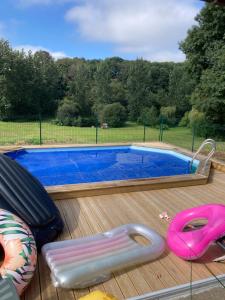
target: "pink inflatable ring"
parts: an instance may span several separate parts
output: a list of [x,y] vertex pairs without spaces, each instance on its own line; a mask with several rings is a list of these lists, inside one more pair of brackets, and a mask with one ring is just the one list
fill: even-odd
[[0,209],[0,243],[4,251],[4,259],[3,263],[0,268],[0,274],[3,278],[7,278],[11,280],[15,286],[18,294],[21,295],[24,290],[33,276],[36,266],[37,257],[36,246],[34,238],[28,226],[19,218],[13,214],[6,210]]
[[[209,205],[204,205],[185,210],[177,214],[174,219],[170,223],[167,235],[167,242],[170,249],[178,256],[186,260],[194,260],[202,256],[206,251],[211,244],[223,236],[225,236],[225,205],[219,204],[207,204]],[[184,232],[184,229],[187,224],[194,220],[198,220],[199,219],[205,219],[208,221],[206,225],[196,230]]]

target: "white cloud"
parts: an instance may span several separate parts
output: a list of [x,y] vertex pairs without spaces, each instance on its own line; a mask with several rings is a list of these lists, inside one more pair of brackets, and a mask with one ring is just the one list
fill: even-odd
[[163,62],[167,61],[171,61],[180,62],[185,60],[185,55],[180,51],[159,51],[156,53],[154,53],[148,57],[147,55],[146,58],[146,59],[154,61]]
[[66,57],[68,57],[64,52],[60,51],[52,51],[44,47],[40,46],[24,45],[20,45],[15,47],[15,49],[22,51],[20,50],[24,50],[27,54],[30,50],[33,54],[34,53],[41,50],[49,52],[53,58],[57,60],[58,59]]
[[178,49],[178,42],[185,38],[187,31],[194,23],[194,18],[199,10],[196,6],[196,1],[192,0],[169,0],[165,1],[145,0],[112,0],[108,1],[104,0],[83,0],[67,12],[66,19],[76,25],[82,37],[90,41],[108,42],[114,45],[115,52],[120,53],[127,53],[151,60],[155,60],[164,61],[169,60],[180,61],[184,60],[184,56]]

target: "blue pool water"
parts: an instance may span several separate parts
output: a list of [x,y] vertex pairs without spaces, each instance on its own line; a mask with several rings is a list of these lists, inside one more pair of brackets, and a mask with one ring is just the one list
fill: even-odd
[[[171,151],[150,148],[131,146],[122,146],[118,147],[97,147],[75,148],[28,149],[6,153],[8,156],[15,160],[28,170],[46,186],[107,181],[159,177],[186,174],[190,174],[189,162],[190,164],[190,158],[184,155]],[[192,174],[196,168],[198,162],[195,160],[193,169]]]

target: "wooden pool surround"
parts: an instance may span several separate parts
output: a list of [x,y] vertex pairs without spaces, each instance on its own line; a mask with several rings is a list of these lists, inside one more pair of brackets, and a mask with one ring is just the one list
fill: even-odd
[[[182,210],[203,204],[216,203],[225,204],[225,173],[212,168],[208,184],[199,186],[190,186],[159,190],[142,191],[129,193],[73,198],[54,202],[59,209],[65,225],[64,229],[58,240],[75,239],[107,231],[124,224],[139,223],[155,229],[165,240],[169,222],[159,218],[159,214],[165,211],[172,217]],[[224,255],[223,251],[213,244],[201,259],[192,263],[183,260],[176,256],[167,248],[163,255],[154,261],[118,271],[113,273],[111,279],[98,285],[86,289],[74,290],[56,289],[52,284],[49,269],[41,255],[38,256],[37,270],[33,279],[20,300],[77,300],[95,290],[100,290],[113,295],[120,300],[130,300],[171,299],[170,295],[176,296],[176,299],[181,299],[185,291],[190,298],[190,278],[192,278],[191,289],[193,293],[199,288],[209,289],[212,285],[212,280],[218,284],[218,277],[225,285],[225,264],[213,262],[214,258]],[[219,298],[218,299],[225,299],[225,295]],[[210,297],[210,293],[207,299],[216,299]]]
[[[182,176],[174,176],[181,181],[174,182],[170,177],[162,177],[157,184],[156,179],[136,180],[108,183],[108,191],[104,183],[100,184],[71,185],[77,189],[69,191],[69,186],[63,186],[66,192],[54,191],[54,187],[46,188],[56,201],[55,202],[59,209],[65,224],[63,232],[58,239],[63,240],[78,238],[107,231],[122,224],[133,223],[141,223],[154,229],[165,238],[168,226],[168,222],[159,218],[159,214],[163,211],[167,211],[169,216],[173,216],[180,211],[187,208],[213,202],[225,204],[225,164],[219,161],[213,160],[203,175],[200,168],[197,174]],[[57,289],[52,285],[49,270],[41,255],[38,255],[38,261],[36,273],[30,285],[21,298],[21,300],[78,300],[83,296],[97,289],[112,294],[120,300],[168,299],[168,295],[178,295],[178,291],[183,295],[185,291],[190,295],[190,270],[192,270],[192,292],[202,284],[208,287],[211,281],[220,276],[220,280],[225,282],[225,264],[214,263],[211,259],[222,255],[221,251],[212,246],[205,257],[192,264],[177,257],[167,249],[164,255],[154,261],[128,269],[113,273],[111,279],[96,286],[80,290],[69,290]],[[132,145],[174,150],[192,157],[192,153],[180,148],[162,143],[136,143]],[[22,147],[0,147],[0,152],[23,149]],[[56,147],[61,147],[61,145],[48,145],[39,148]],[[95,196],[86,196],[92,192]],[[172,189],[165,189],[168,187],[176,187]],[[130,191],[138,191],[133,193],[127,193]],[[70,195],[85,195],[83,196],[72,196]],[[27,146],[23,148],[35,148]],[[207,185],[199,186],[208,182]]]
[[[180,175],[172,176],[166,176],[153,178],[122,180],[102,182],[92,183],[72,184],[45,187],[47,191],[54,200],[69,199],[79,197],[83,197],[103,195],[119,193],[142,191],[190,186],[207,184],[211,166],[210,162],[202,172],[201,163],[195,174]],[[36,148],[40,148],[77,147],[120,146],[122,145],[148,147],[175,151],[191,157],[193,154],[187,150],[163,143],[155,142],[149,143],[132,143],[118,144],[82,145],[54,145],[32,146],[18,147],[12,146],[0,148],[1,152],[5,152],[27,148],[29,149]],[[221,168],[220,164],[215,162],[214,168]]]

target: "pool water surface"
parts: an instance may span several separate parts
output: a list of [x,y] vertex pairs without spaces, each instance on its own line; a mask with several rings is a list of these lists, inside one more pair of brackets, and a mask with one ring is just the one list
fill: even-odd
[[190,170],[190,164],[191,158],[182,154],[169,150],[163,150],[159,149],[135,146],[101,147],[56,148],[36,149],[25,149],[6,153],[6,155],[15,160],[34,175],[43,185],[48,186],[85,183],[121,180],[150,178],[189,174],[195,172],[198,162],[194,162],[192,170]]

